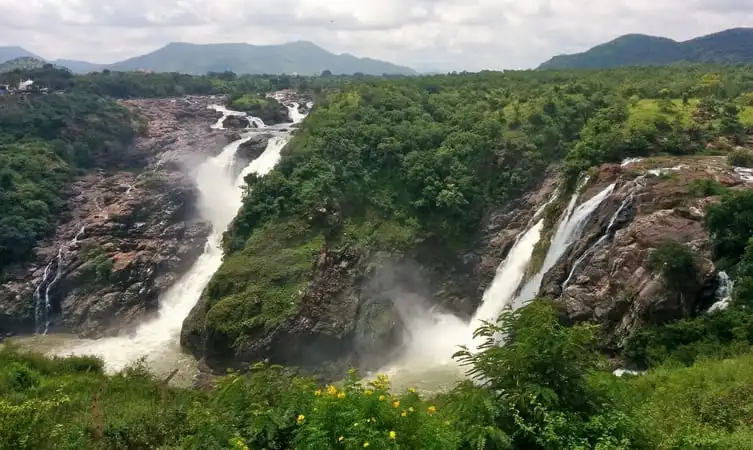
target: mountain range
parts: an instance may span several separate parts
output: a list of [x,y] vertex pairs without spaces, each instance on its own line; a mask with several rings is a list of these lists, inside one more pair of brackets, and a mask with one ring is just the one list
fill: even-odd
[[98,64],[82,61],[61,59],[48,61],[20,47],[0,47],[0,63],[18,58],[34,58],[67,68],[76,73],[83,73],[107,69],[115,71],[127,71],[140,70],[158,72],[178,72],[192,74],[204,74],[211,71],[218,72],[229,70],[239,74],[255,74],[296,73],[304,75],[313,75],[328,70],[334,74],[347,74],[360,73],[374,75],[391,74],[412,75],[416,73],[413,69],[383,61],[367,58],[360,58],[346,53],[334,54],[310,42],[304,41],[297,41],[284,44],[262,46],[240,43],[207,44],[171,43],[155,51],[111,64]]
[[602,68],[637,65],[661,65],[681,62],[723,64],[753,62],[753,28],[735,28],[681,42],[666,38],[639,34],[628,34],[592,48],[584,53],[556,56],[540,65],[538,69]]

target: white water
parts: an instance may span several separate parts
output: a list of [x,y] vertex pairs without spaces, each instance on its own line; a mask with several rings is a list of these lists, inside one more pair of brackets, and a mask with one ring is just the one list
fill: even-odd
[[[161,296],[159,312],[155,318],[141,324],[132,334],[94,340],[77,340],[55,352],[62,355],[79,354],[90,354],[102,356],[108,371],[118,371],[142,357],[156,373],[165,373],[180,366],[187,356],[182,354],[179,343],[179,337],[182,323],[198,300],[202,292],[222,262],[222,252],[220,246],[222,234],[233,219],[242,203],[245,176],[252,172],[262,175],[268,173],[280,159],[280,152],[291,137],[288,133],[271,137],[263,154],[247,166],[235,180],[230,174],[235,154],[240,144],[250,138],[247,136],[226,146],[220,154],[204,162],[194,173],[200,196],[198,207],[200,216],[212,223],[212,231],[206,243],[204,252],[187,272]],[[222,121],[226,116],[242,114],[219,107],[214,107],[224,114],[214,127],[222,128]],[[304,117],[291,112],[291,116],[300,121]],[[248,118],[252,123],[255,118]]]
[[451,357],[463,344],[473,352],[483,340],[474,341],[473,332],[485,322],[494,323],[501,312],[508,307],[515,309],[523,305],[538,293],[543,276],[579,237],[591,216],[614,190],[616,184],[611,184],[593,197],[576,208],[579,193],[574,194],[560,219],[541,270],[524,285],[517,296],[515,294],[519,289],[531,260],[534,247],[540,239],[545,222],[539,218],[544,208],[539,208],[533,219],[535,223],[519,235],[504,261],[499,266],[492,282],[483,295],[482,303],[469,323],[451,315],[429,311],[405,319],[412,333],[406,344],[406,349],[402,357],[391,366],[380,371],[389,374],[393,379],[393,384],[398,388],[413,386],[433,391],[450,387],[463,376],[463,370]]
[[[541,268],[523,287],[512,304],[515,309],[522,307],[533,299],[539,292],[544,275],[550,270],[565,253],[573,243],[580,238],[585,226],[593,214],[613,191],[615,187],[614,182],[593,197],[576,208],[577,201],[580,195],[580,188],[574,193],[566,210],[560,220],[555,233],[553,237]],[[587,178],[581,185],[585,185]]]
[[734,283],[725,271],[720,271],[717,276],[719,285],[715,294],[716,302],[708,309],[708,313],[725,310],[729,307],[732,299],[732,292],[734,287]]
[[505,307],[510,306],[515,292],[523,279],[534,249],[540,238],[544,225],[544,220],[540,219],[537,223],[522,234],[498,269],[492,282],[483,295],[482,302],[471,321],[467,330],[471,333],[486,322],[494,322]]

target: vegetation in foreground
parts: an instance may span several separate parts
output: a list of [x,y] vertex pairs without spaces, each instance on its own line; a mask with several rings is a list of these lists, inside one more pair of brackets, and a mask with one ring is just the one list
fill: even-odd
[[[732,360],[705,359],[687,367],[668,362],[641,376],[616,377],[605,371],[605,363],[594,350],[597,332],[589,324],[570,327],[560,323],[556,305],[540,299],[519,311],[503,313],[498,324],[485,326],[478,333],[489,342],[479,353],[460,352],[458,359],[468,366],[475,382],[465,381],[449,392],[427,398],[412,390],[392,393],[386,376],[367,382],[352,371],[341,384],[321,386],[279,367],[258,365],[249,374],[225,376],[208,392],[172,388],[153,378],[140,364],[113,376],[103,374],[101,360],[79,357],[51,359],[5,347],[0,353],[0,448],[5,449],[325,449],[337,448],[416,449],[603,449],[747,449],[753,447],[753,376],[751,347],[739,348]],[[503,348],[492,345],[492,336],[502,330],[515,338]]]

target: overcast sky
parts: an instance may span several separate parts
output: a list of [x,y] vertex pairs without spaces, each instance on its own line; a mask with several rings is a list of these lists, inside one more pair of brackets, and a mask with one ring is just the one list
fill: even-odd
[[555,54],[577,52],[625,33],[647,33],[682,40],[732,27],[753,26],[753,0],[0,0],[0,45],[19,45],[47,59],[66,58],[108,63],[151,51],[173,41],[201,43],[228,42],[271,44],[295,40],[309,40],[333,52],[343,52],[387,60],[420,69],[472,70],[534,67]]

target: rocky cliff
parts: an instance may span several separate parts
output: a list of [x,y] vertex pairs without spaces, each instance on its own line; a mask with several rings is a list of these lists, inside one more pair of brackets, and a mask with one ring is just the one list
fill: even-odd
[[[593,170],[588,183],[581,187],[572,209],[565,207],[570,196],[558,194],[559,177],[552,171],[543,183],[520,199],[489,215],[476,238],[453,263],[440,266],[421,265],[407,255],[374,253],[364,248],[323,246],[318,257],[313,257],[306,287],[301,291],[296,312],[270,328],[259,322],[243,333],[252,337],[241,342],[226,341],[203,324],[208,310],[200,303],[184,326],[182,344],[207,362],[210,368],[239,367],[263,359],[294,366],[328,377],[335,376],[351,365],[365,370],[378,368],[395,357],[409,331],[403,320],[437,307],[467,320],[478,307],[485,292],[519,236],[535,223],[534,216],[548,219],[528,266],[526,281],[532,279],[540,268],[557,225],[580,206],[599,195],[602,199],[586,217],[562,255],[540,274],[541,286],[530,295],[557,299],[573,322],[589,321],[600,324],[604,333],[603,349],[617,352],[631,333],[646,324],[661,323],[703,313],[715,300],[718,273],[711,258],[708,235],[703,226],[704,208],[726,189],[745,189],[750,187],[746,174],[727,165],[724,156],[709,157],[653,158],[619,165],[607,164]],[[677,241],[692,250],[697,270],[681,296],[668,288],[659,271],[650,269],[649,255],[666,241]],[[510,291],[509,303],[520,298]]]
[[[704,210],[708,203],[718,201],[718,193],[726,189],[745,189],[753,187],[744,172],[728,166],[724,157],[653,158],[622,165],[603,165],[596,178],[581,195],[581,202],[613,183],[614,189],[589,220],[582,235],[544,277],[540,295],[557,299],[573,321],[588,321],[600,324],[605,336],[603,343],[605,350],[617,350],[623,346],[627,337],[637,329],[648,324],[658,324],[700,314],[714,304],[717,285],[717,270],[712,262],[708,234],[703,226]],[[691,249],[695,255],[696,279],[688,279],[682,296],[669,289],[661,274],[650,270],[649,255],[665,241],[679,242]]]
[[130,170],[105,170],[80,177],[71,186],[65,215],[52,238],[41,243],[36,252],[36,264],[14,268],[0,287],[0,332],[25,332],[49,330],[67,330],[87,336],[102,336],[133,323],[156,309],[158,296],[200,255],[209,230],[208,224],[195,220],[196,188],[189,174],[195,162],[217,152],[234,137],[207,126],[218,118],[217,112],[206,108],[215,99],[192,97],[183,99],[129,100],[122,103],[144,117],[146,125],[141,136],[128,151],[133,162]]

